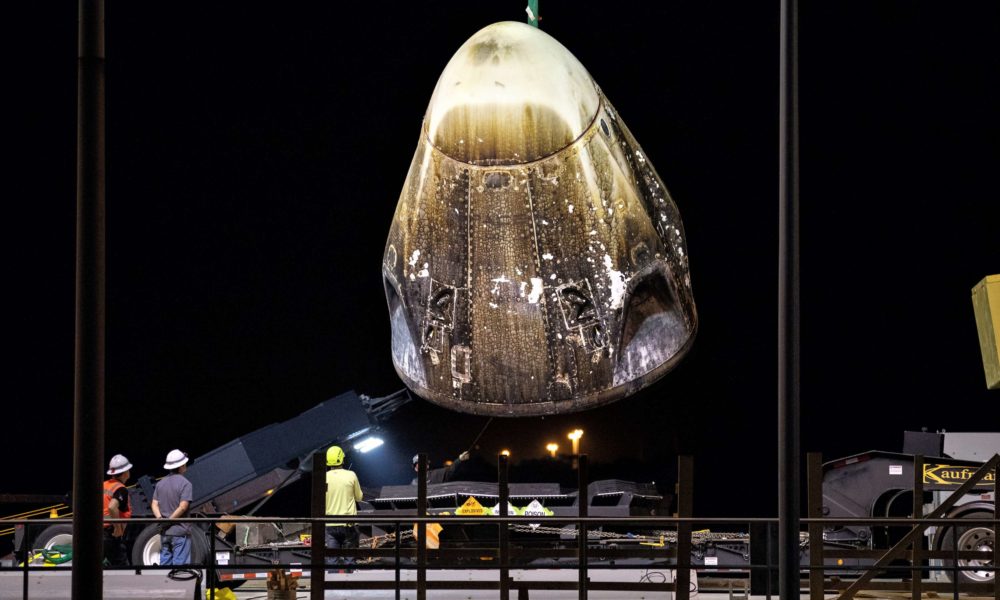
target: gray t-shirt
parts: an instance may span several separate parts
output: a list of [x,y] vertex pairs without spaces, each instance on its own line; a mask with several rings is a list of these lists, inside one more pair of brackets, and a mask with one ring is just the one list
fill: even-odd
[[[158,502],[161,515],[167,519],[178,507],[182,501],[192,502],[192,484],[181,474],[171,474],[159,481],[154,489],[153,500]],[[166,531],[165,535],[188,535],[190,528],[190,523],[181,523],[170,526]]]

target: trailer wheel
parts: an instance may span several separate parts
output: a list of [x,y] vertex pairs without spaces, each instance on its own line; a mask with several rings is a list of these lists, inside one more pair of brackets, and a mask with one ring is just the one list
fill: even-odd
[[[944,551],[949,552],[955,550],[956,542],[959,551],[992,551],[996,542],[995,532],[990,528],[984,525],[957,526],[954,535],[950,527],[942,530],[940,548]],[[994,572],[985,569],[993,568],[993,561],[988,559],[964,559],[960,558],[957,562],[959,567],[967,569],[957,573],[960,583],[969,582],[975,583],[990,582],[994,580]],[[993,513],[987,510],[979,510],[962,514],[962,518],[977,519],[993,519]],[[945,569],[953,567],[955,561],[945,559],[944,563]],[[954,572],[945,570],[945,574],[951,582],[954,578]],[[979,567],[985,568],[979,571]]]
[[73,537],[72,533],[73,531],[72,525],[66,524],[56,524],[46,528],[36,537],[33,545],[35,549],[50,549],[56,545],[71,545]]
[[[132,565],[159,565],[161,543],[158,525],[152,524],[143,529],[136,538],[132,550]],[[191,535],[191,560],[194,565],[204,563],[208,556],[210,548],[204,532],[200,529],[194,529]],[[217,582],[215,587],[227,587],[234,589],[243,584],[244,580],[233,580],[235,581]]]
[[[161,538],[158,524],[152,524],[143,529],[136,538],[132,550],[132,564],[137,565],[160,565]],[[206,560],[208,553],[208,544],[204,537],[204,533],[199,529],[194,529],[191,536],[191,564],[200,564]]]
[[137,566],[144,565],[158,565],[161,545],[159,532],[157,524],[151,524],[142,529],[135,539],[132,548],[132,564]]

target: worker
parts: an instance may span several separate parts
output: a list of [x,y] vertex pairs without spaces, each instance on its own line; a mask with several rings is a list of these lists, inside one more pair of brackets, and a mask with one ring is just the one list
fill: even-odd
[[[109,460],[108,478],[103,485],[103,514],[105,518],[122,519],[130,518],[131,514],[128,490],[125,485],[129,479],[130,471],[133,466],[125,456],[118,454]],[[122,566],[128,564],[126,549],[124,542],[124,536],[126,529],[126,523],[105,523],[104,528],[104,559],[110,566]]]
[[168,453],[164,467],[168,471],[168,475],[159,481],[155,487],[151,508],[156,519],[166,519],[167,522],[161,525],[160,565],[186,565],[190,563],[191,551],[190,523],[173,523],[169,521],[186,516],[193,497],[192,483],[184,476],[189,459],[187,454],[175,448]]
[[[358,478],[354,472],[343,467],[345,455],[341,447],[334,445],[327,449],[326,462],[329,468],[326,475],[326,506],[325,515],[357,515],[357,504],[363,497]],[[358,533],[352,524],[344,523],[327,523],[325,537],[327,548],[340,549],[358,548]],[[325,563],[350,565],[354,560],[350,557],[327,557]]]
[[[450,480],[455,470],[459,465],[459,463],[469,460],[471,454],[466,450],[447,466],[441,469],[430,469],[428,464],[427,475],[428,483],[439,483]],[[417,485],[418,481],[417,474],[419,470],[419,454],[413,456],[412,460],[414,476],[411,481],[411,485]],[[432,471],[440,471],[437,475],[432,477]]]

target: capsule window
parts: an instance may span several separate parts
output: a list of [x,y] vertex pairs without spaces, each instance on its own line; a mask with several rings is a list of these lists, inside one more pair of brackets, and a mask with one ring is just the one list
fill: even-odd
[[487,172],[484,177],[484,184],[486,188],[493,189],[502,189],[507,187],[510,185],[511,177],[509,173],[501,172]]
[[597,321],[597,315],[595,306],[588,290],[583,289],[574,285],[568,285],[560,289],[561,303],[568,326],[573,327],[581,325],[589,325]]

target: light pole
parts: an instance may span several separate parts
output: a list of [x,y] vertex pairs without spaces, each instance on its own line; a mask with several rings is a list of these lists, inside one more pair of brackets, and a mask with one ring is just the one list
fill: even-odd
[[580,429],[576,429],[569,433],[567,437],[572,441],[572,451],[574,455],[579,455],[580,440],[582,437],[584,432]]
[[551,442],[546,445],[546,449],[549,453],[551,458],[556,458],[556,454],[559,448],[558,444],[554,443],[555,442]]

